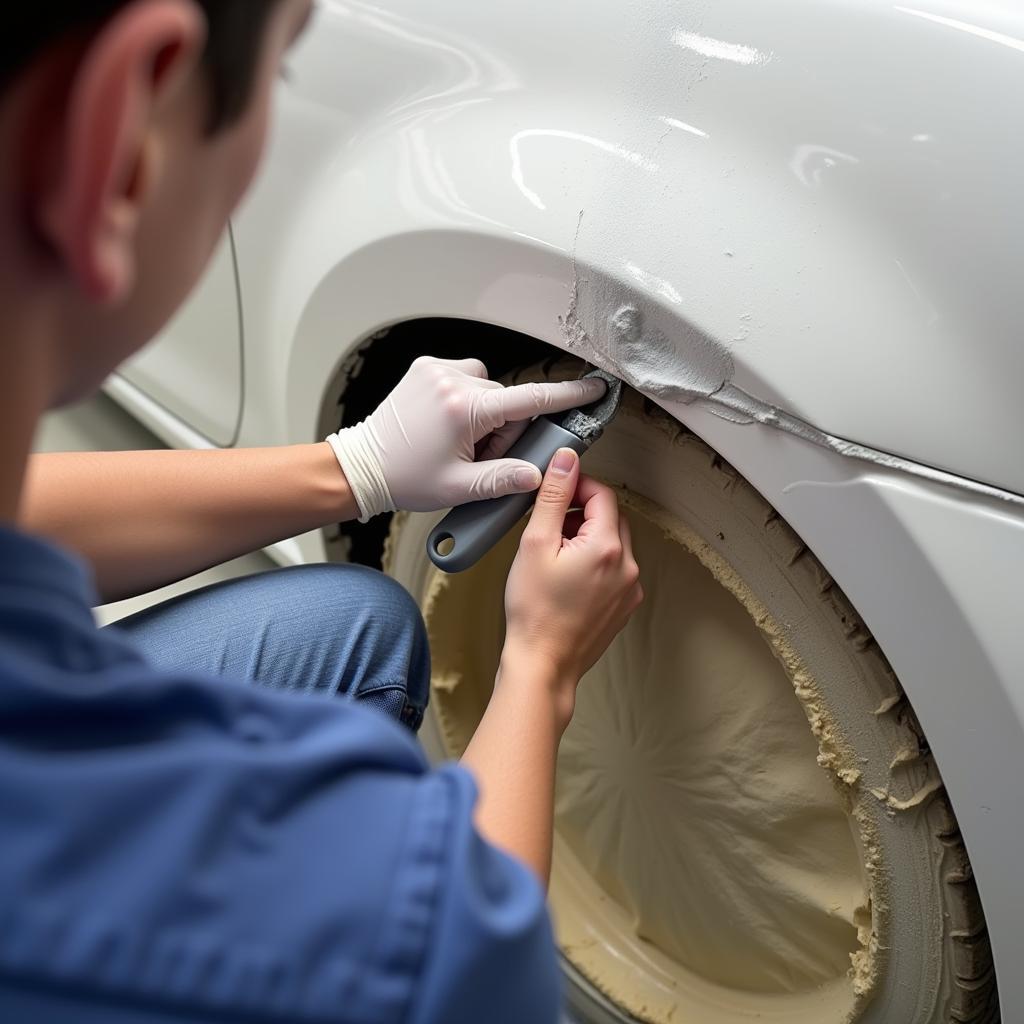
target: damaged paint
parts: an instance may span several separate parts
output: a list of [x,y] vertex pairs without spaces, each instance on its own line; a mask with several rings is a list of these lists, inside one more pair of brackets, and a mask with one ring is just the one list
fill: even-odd
[[[747,392],[733,382],[735,363],[727,346],[674,317],[669,319],[655,302],[638,300],[622,303],[622,286],[602,278],[581,279],[573,246],[573,274],[569,308],[559,322],[567,347],[610,371],[647,396],[669,402],[700,405],[718,417],[742,425],[757,423],[784,432],[841,456],[1017,506],[1024,506],[1023,496],[829,434],[798,417]],[[583,215],[581,210],[576,233],[577,243]],[[584,279],[589,287],[580,288]]]
[[584,213],[582,208],[579,212],[572,250],[572,283],[569,306],[565,317],[559,317],[559,323],[568,348],[573,349],[586,343],[587,338],[580,322],[578,313],[580,280],[577,261],[577,254],[579,239]]

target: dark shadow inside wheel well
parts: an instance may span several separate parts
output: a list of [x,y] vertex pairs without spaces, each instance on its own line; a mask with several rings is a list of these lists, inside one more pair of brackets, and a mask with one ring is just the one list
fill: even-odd
[[[492,378],[498,378],[515,369],[561,355],[560,351],[533,338],[508,329],[464,319],[426,318],[397,324],[370,337],[342,364],[325,396],[321,427],[324,433],[357,423],[372,412],[400,380],[414,359],[423,354],[453,359],[474,357],[485,363]],[[391,515],[382,515],[367,524],[349,523],[340,525],[338,535],[328,534],[328,547],[339,551],[344,550],[351,561],[376,567],[380,565],[386,536],[390,528]]]

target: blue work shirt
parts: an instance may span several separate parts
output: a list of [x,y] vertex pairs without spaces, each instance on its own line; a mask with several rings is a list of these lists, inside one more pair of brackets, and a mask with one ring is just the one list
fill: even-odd
[[355,1024],[544,1024],[558,1019],[558,970],[542,889],[527,869],[480,839],[472,826],[475,784],[457,765],[431,771],[414,739],[382,715],[346,702],[267,690],[241,682],[156,671],[116,631],[96,629],[90,607],[97,602],[87,574],[76,560],[44,542],[0,528],[0,1020],[6,1024],[171,1024],[175,1022],[351,1022]]

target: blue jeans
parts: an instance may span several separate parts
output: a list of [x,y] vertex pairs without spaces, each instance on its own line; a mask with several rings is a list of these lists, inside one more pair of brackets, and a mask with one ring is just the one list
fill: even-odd
[[376,571],[356,565],[310,565],[271,571],[215,584],[173,599],[118,622],[114,627],[129,635],[150,662],[159,667],[245,679],[274,689],[313,692],[353,700],[384,712],[415,731],[420,727],[429,696],[430,660],[425,627],[420,612],[410,595],[396,582]]

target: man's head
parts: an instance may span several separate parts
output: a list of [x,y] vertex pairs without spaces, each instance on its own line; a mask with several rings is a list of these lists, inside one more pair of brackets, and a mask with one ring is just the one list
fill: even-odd
[[193,287],[210,257],[232,211],[252,179],[264,144],[273,84],[285,52],[307,20],[312,0],[49,0],[34,5],[18,3],[6,17],[0,52],[0,311],[8,332],[25,331],[53,338],[54,351],[47,353],[53,403],[91,391],[111,369],[159,330]]

